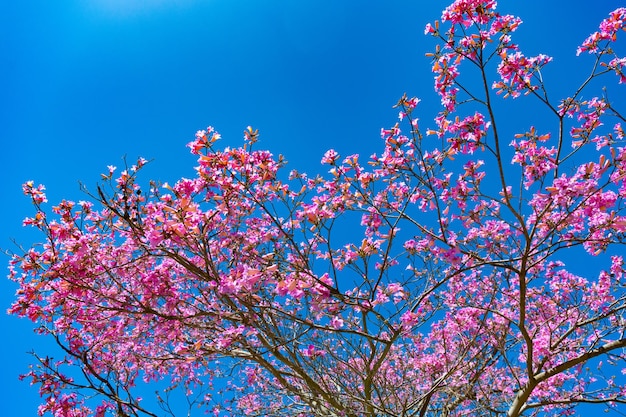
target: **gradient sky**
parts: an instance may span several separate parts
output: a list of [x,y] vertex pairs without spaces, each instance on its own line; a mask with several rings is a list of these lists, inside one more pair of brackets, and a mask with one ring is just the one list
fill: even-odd
[[[0,249],[19,251],[12,240],[27,246],[41,237],[21,227],[21,220],[33,212],[28,200],[21,193],[21,184],[28,179],[46,185],[50,202],[85,199],[78,187],[80,181],[92,190],[108,164],[122,166],[125,155],[131,163],[140,155],[152,161],[142,176],[173,183],[180,177],[193,175],[194,160],[185,147],[196,131],[212,124],[223,135],[223,145],[239,146],[246,125],[261,129],[261,146],[286,156],[291,167],[310,172],[318,172],[320,157],[331,146],[342,153],[359,153],[365,156],[379,150],[379,128],[393,126],[398,112],[391,108],[404,92],[422,98],[420,117],[428,127],[438,109],[428,60],[423,56],[433,43],[422,34],[425,24],[438,18],[447,1],[370,0],[293,0],[289,1],[201,0],[18,0],[0,4],[0,194]],[[542,52],[555,57],[544,75],[556,95],[586,75],[577,72],[575,57],[575,49],[610,11],[625,4],[621,1],[502,1],[499,11],[520,15],[524,23],[515,37],[529,56]],[[30,322],[0,313],[0,329],[5,339],[0,348],[4,362],[0,370],[0,415],[35,417],[38,398],[36,390],[17,380],[18,373],[26,372],[30,358],[25,352],[36,349],[45,355],[49,342],[32,334]],[[10,304],[17,286],[8,280],[0,280],[0,304],[3,312]],[[0,263],[7,264],[9,257],[0,254]],[[623,85],[612,90],[624,96]]]

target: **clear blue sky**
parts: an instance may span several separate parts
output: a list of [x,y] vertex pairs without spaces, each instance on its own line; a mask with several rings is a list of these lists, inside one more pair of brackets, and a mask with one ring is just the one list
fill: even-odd
[[[425,24],[437,18],[448,1],[297,0],[289,1],[198,0],[18,0],[0,4],[0,196],[0,249],[16,250],[11,238],[27,246],[40,237],[20,227],[22,218],[33,213],[30,204],[21,193],[21,183],[29,179],[46,184],[52,204],[63,198],[84,199],[78,187],[79,180],[92,189],[107,164],[121,165],[124,154],[132,162],[138,155],[155,160],[144,173],[157,180],[173,182],[182,176],[193,176],[194,161],[185,147],[197,130],[212,125],[224,135],[223,145],[238,146],[247,124],[261,130],[261,146],[285,155],[294,169],[316,171],[323,152],[332,147],[342,152],[367,155],[379,149],[379,130],[394,124],[397,112],[391,108],[404,92],[423,98],[421,118],[427,126],[437,110],[429,62],[423,55],[433,43],[422,34]],[[576,47],[612,9],[624,4],[618,1],[500,1],[500,12],[519,14],[525,22],[516,37],[527,54],[545,53],[557,57],[546,73],[547,82],[557,88],[583,76],[567,69],[574,59]],[[30,357],[24,353],[35,348],[45,354],[48,343],[32,334],[29,322],[0,313],[0,329],[5,340],[0,345],[0,415],[34,417],[38,400],[37,391],[16,377],[27,370]],[[0,305],[4,311],[10,304],[17,286],[7,280],[1,280]],[[8,257],[1,255],[0,263],[7,265]]]

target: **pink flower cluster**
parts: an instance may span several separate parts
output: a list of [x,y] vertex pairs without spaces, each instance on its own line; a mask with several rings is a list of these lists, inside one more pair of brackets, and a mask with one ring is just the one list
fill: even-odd
[[498,90],[498,94],[505,93],[504,97],[510,96],[517,97],[523,92],[527,94],[538,89],[538,85],[533,85],[533,78],[536,77],[541,83],[541,77],[538,75],[542,67],[552,60],[552,58],[543,54],[533,57],[528,58],[518,51],[512,54],[507,54],[504,50],[500,54],[501,61],[498,67],[498,72],[502,80],[493,83],[492,88]]
[[599,27],[600,30],[591,34],[582,44],[577,50],[577,54],[579,55],[584,52],[593,53],[600,53],[603,49],[600,45],[601,41],[615,42],[617,38],[617,33],[626,27],[626,8],[618,8],[609,14],[608,18],[602,21]]
[[599,59],[606,55],[613,56],[609,62],[601,62],[601,65],[615,72],[619,77],[620,83],[626,82],[626,76],[624,72],[624,66],[626,62],[626,58],[617,56],[610,45],[617,40],[617,33],[621,30],[626,30],[626,8],[618,8],[609,14],[609,17],[601,22],[599,30],[591,34],[582,44],[577,50],[577,56],[586,51],[590,54],[595,54]]

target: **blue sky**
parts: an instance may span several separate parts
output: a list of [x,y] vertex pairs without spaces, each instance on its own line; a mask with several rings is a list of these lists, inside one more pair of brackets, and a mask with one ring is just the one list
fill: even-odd
[[[79,181],[92,188],[108,164],[121,166],[124,155],[132,162],[138,155],[153,160],[143,177],[172,182],[183,176],[193,176],[194,161],[185,147],[197,130],[212,125],[223,134],[223,145],[237,146],[247,125],[260,129],[262,146],[286,156],[292,168],[316,173],[323,151],[332,147],[343,153],[370,154],[379,149],[379,128],[394,125],[397,112],[391,108],[404,92],[423,98],[420,116],[427,126],[438,109],[428,60],[423,56],[433,43],[422,34],[425,24],[436,19],[447,2],[407,0],[363,1],[128,0],[21,0],[0,5],[0,171],[0,249],[16,250],[13,239],[27,246],[41,237],[20,227],[22,218],[33,213],[30,204],[21,193],[21,183],[31,179],[46,185],[50,201],[85,198],[79,190]],[[586,2],[575,0],[566,3],[531,0],[522,2],[500,1],[500,12],[520,15],[525,22],[516,38],[527,54],[545,53],[556,57],[544,75],[555,91],[585,76],[570,69],[577,46],[611,10],[624,4],[618,1]],[[30,322],[0,314],[0,326],[5,339],[0,348],[4,363],[0,370],[0,415],[36,416],[37,391],[17,379],[18,374],[26,371],[30,358],[25,352],[35,349],[44,353],[48,342],[32,335]],[[3,311],[11,304],[16,286],[7,280],[0,280],[0,302]],[[5,265],[9,257],[0,254],[0,261]]]

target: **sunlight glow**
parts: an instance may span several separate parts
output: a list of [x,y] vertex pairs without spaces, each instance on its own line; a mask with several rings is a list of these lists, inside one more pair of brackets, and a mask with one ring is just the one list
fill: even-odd
[[130,18],[184,9],[196,3],[200,3],[196,0],[94,0],[89,3],[89,8],[92,13],[100,15],[101,17],[114,18]]

